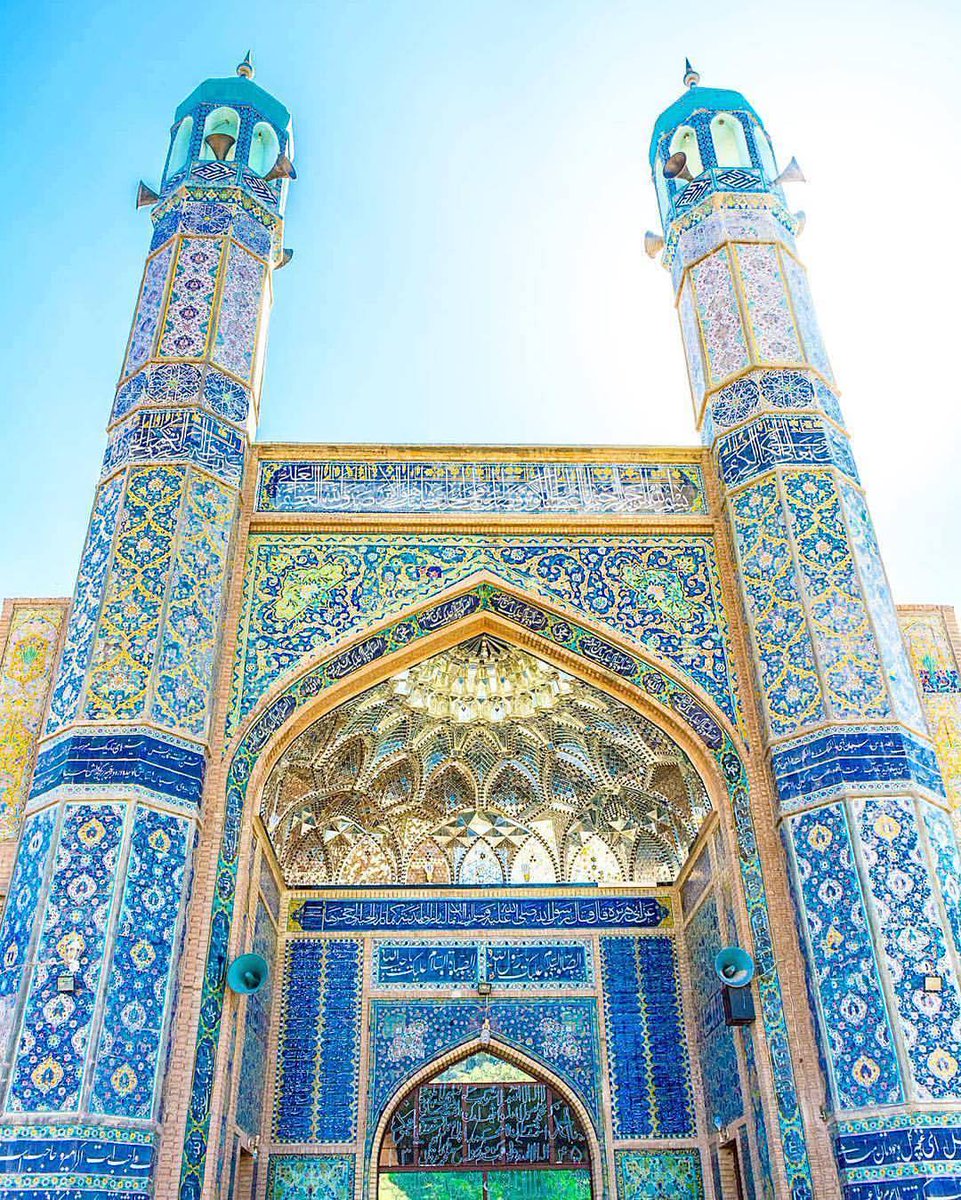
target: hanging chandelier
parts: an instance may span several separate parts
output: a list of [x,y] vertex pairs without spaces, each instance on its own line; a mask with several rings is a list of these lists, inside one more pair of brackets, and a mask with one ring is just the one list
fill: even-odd
[[572,677],[550,665],[485,633],[450,650],[404,670],[393,678],[393,692],[407,707],[437,720],[447,720],[460,724],[478,721],[496,724],[512,719],[525,719],[552,708],[558,700],[572,692]]

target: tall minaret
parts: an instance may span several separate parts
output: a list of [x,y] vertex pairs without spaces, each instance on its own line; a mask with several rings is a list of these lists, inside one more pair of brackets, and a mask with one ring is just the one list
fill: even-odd
[[206,80],[177,109],[159,196],[142,185],[138,202],[152,204],[153,233],[109,423],[109,439],[80,567],[66,642],[38,761],[0,940],[1,1162],[16,1162],[42,1192],[107,1187],[128,1190],[149,1185],[167,1034],[207,760],[213,684],[220,647],[226,576],[238,512],[238,498],[258,411],[274,270],[283,263],[282,216],[289,179],[293,177],[290,115],[285,107],[255,83],[249,55],[231,78]]
[[[959,977],[961,871],[938,769],[898,629],[895,611],[795,242],[803,220],[787,208],[782,182],[799,175],[795,163],[779,177],[770,141],[756,112],[740,93],[703,87],[688,63],[685,93],[657,120],[649,151],[664,230],[664,262],[672,275],[697,424],[715,459],[737,552],[739,580],[750,629],[770,767],[774,779],[826,1072],[826,1107],[846,1196],[880,1196],[879,1181],[898,1175],[899,1197],[959,1194],[961,1163],[950,1126],[961,1125],[961,995]],[[943,1190],[919,1191],[934,1174]]]

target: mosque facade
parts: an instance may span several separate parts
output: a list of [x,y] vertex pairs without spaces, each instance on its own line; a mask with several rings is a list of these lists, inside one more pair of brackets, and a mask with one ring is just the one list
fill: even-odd
[[961,800],[961,641],[950,609],[894,606],[797,245],[801,229],[763,121],[740,92],[704,87],[688,68],[683,95],[656,119],[649,154],[664,233],[647,235],[673,294],[700,443],[677,448],[289,445],[255,439],[275,274],[287,264],[283,209],[296,177],[289,111],[255,82],[249,58],[231,78],[206,80],[176,109],[159,193],[140,187],[153,224],[73,598],[7,601],[0,630],[0,1192],[24,1200],[810,1200],[920,1200],[961,1196],[961,870],[954,818]]

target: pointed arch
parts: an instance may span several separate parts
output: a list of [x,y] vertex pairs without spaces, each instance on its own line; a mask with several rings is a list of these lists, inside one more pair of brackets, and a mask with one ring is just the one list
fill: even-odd
[[487,1039],[476,1037],[464,1042],[425,1064],[399,1085],[384,1106],[375,1126],[368,1163],[370,1200],[381,1200],[379,1185],[379,1164],[382,1147],[394,1115],[408,1097],[418,1088],[446,1070],[479,1053],[491,1055],[524,1072],[556,1093],[573,1111],[586,1137],[590,1156],[590,1172],[593,1198],[598,1200],[605,1195],[601,1147],[594,1121],[591,1114],[575,1090],[561,1077],[542,1063],[494,1035]]

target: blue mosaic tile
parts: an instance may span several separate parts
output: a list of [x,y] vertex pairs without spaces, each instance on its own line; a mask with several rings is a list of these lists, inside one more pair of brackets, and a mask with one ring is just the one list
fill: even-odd
[[510,930],[604,928],[655,928],[670,921],[672,914],[666,903],[657,897],[644,896],[628,898],[610,897],[591,899],[555,897],[541,899],[415,900],[344,900],[308,899],[293,907],[289,919],[290,927],[304,932],[415,931],[423,929],[476,930]]
[[[106,925],[111,908],[125,812],[123,804],[68,804],[65,808],[41,936],[5,1107],[12,1112],[78,1112],[91,1026],[103,963]],[[57,978],[74,957],[79,964],[79,986],[72,995],[57,992]]]
[[725,1024],[720,985],[714,972],[714,959],[723,944],[715,896],[710,895],[687,924],[686,937],[691,967],[693,1008],[695,1012],[696,1036],[708,1121],[712,1127],[718,1120],[725,1127],[743,1114],[743,1103],[739,1068],[732,1029]]
[[155,1114],[156,1079],[169,1000],[169,979],[182,902],[185,872],[193,835],[193,825],[185,818],[138,806],[134,817],[129,858],[121,910],[115,936],[104,1019],[96,1060],[91,1111],[132,1118],[152,1119]]
[[103,460],[102,473],[105,477],[125,465],[158,461],[193,464],[235,487],[240,485],[246,454],[246,438],[240,431],[208,414],[189,409],[143,408],[113,431]]
[[617,1200],[662,1200],[665,1196],[676,1200],[702,1200],[704,1193],[700,1152],[695,1149],[681,1149],[672,1151],[636,1150],[616,1151]]
[[18,853],[0,928],[0,1047],[5,1047],[12,1030],[15,1009],[24,979],[24,969],[27,963],[30,943],[41,904],[41,893],[58,813],[57,808],[49,808],[25,820]]
[[361,942],[350,940],[301,940],[287,942],[283,977],[282,1022],[274,1122],[275,1140],[286,1142],[350,1142],[356,1134],[358,1095]]
[[153,1133],[144,1130],[120,1129],[85,1123],[53,1126],[0,1126],[0,1192],[19,1198],[35,1197],[39,1200],[75,1200],[78,1196],[88,1200],[148,1199],[152,1194],[151,1179],[155,1150]]
[[[273,991],[269,978],[268,983],[257,992],[247,996],[243,1048],[236,1111],[236,1123],[251,1136],[258,1135],[261,1126],[263,1098],[267,1067],[269,1027]],[[261,955],[273,971],[276,958],[276,931],[263,902],[258,902],[251,951]]]
[[772,765],[782,805],[785,809],[859,791],[877,791],[880,785],[900,786],[913,783],[942,796],[944,790],[933,749],[901,728],[878,726],[851,726],[821,731],[775,747],[772,753]]
[[721,479],[728,488],[737,487],[778,466],[836,466],[857,481],[858,476],[847,440],[817,414],[807,413],[790,415],[766,415],[720,438],[716,444]]
[[267,1194],[268,1200],[344,1200],[353,1194],[354,1172],[354,1159],[350,1156],[271,1155],[268,1163]]
[[604,998],[611,1073],[614,1136],[621,1139],[695,1136],[693,1100],[682,1015],[676,955],[671,937],[618,938],[602,938],[601,945],[604,980]]
[[822,1038],[830,1058],[831,1086],[836,1107],[851,1109],[900,1102],[904,1096],[859,879],[854,862],[849,830],[843,806],[822,807],[790,820],[791,845],[796,865],[813,973],[824,1026]]

